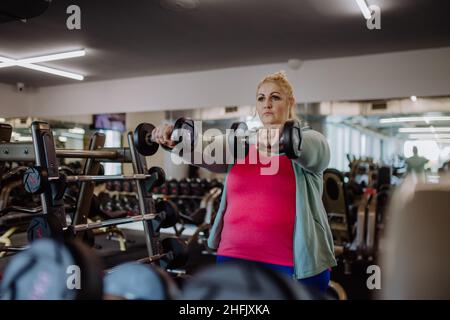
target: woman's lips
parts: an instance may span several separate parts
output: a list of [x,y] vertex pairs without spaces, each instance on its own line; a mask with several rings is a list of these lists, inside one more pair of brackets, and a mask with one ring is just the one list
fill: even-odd
[[273,113],[271,112],[267,112],[263,113],[264,116],[273,115]]

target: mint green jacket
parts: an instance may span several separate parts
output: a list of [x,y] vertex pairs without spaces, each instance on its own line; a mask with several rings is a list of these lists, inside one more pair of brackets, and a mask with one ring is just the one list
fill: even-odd
[[[330,159],[330,150],[326,138],[319,132],[308,129],[302,129],[301,157],[292,161],[296,182],[296,215],[293,239],[295,278],[302,279],[316,275],[337,264],[334,255],[333,239],[326,212],[322,203],[323,181],[323,172],[328,166]],[[208,241],[208,246],[213,249],[217,249],[220,243],[227,203],[226,199],[227,191],[225,178],[220,205],[213,224]],[[214,172],[228,173],[233,165],[202,164],[198,165]]]

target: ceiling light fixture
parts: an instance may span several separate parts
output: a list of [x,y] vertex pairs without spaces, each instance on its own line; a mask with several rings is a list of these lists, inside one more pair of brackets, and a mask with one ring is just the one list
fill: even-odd
[[421,133],[417,134],[417,133],[415,134],[409,134],[409,138],[412,139],[428,140],[439,139],[450,139],[450,134],[419,134]]
[[426,133],[445,132],[450,132],[450,127],[431,127],[433,128],[427,127],[422,127],[418,128],[399,128],[399,133]]
[[412,102],[416,102],[417,100],[417,96],[414,95],[410,97],[410,99]]
[[423,117],[408,117],[388,118],[381,119],[380,118],[379,123],[389,124],[387,123],[394,123],[415,122],[427,122],[446,121],[450,121],[450,116],[427,116]]
[[356,0],[356,2],[358,5],[365,19],[368,20],[371,18],[371,12],[365,1],[366,0]]
[[78,57],[85,56],[86,52],[83,48],[83,50],[79,50],[61,53],[34,57],[30,58],[22,59],[12,59],[0,56],[0,68],[16,66],[52,74],[73,79],[80,81],[84,79],[84,76],[79,74],[74,73],[35,64],[35,63],[52,61]]

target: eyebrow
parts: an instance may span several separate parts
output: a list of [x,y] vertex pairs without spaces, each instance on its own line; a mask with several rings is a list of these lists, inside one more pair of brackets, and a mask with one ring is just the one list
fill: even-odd
[[[276,94],[274,93],[279,94],[281,95],[281,93],[277,92],[273,92],[270,94]],[[263,93],[259,93],[258,96],[261,95],[265,95]]]

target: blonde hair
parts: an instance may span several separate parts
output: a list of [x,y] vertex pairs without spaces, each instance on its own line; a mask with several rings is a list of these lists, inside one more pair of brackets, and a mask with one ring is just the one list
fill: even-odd
[[270,74],[264,77],[259,83],[257,87],[257,92],[258,92],[262,84],[266,82],[274,82],[278,84],[284,91],[288,97],[288,99],[291,103],[288,115],[288,120],[300,120],[296,114],[295,110],[296,108],[296,104],[292,86],[288,80],[286,72],[283,70]]

